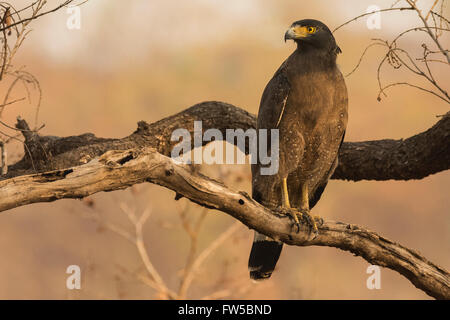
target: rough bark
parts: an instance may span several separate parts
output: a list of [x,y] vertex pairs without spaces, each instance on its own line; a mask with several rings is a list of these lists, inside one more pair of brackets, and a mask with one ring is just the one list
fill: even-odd
[[109,151],[86,164],[71,168],[38,174],[22,176],[0,181],[0,211],[31,203],[49,201],[65,198],[81,198],[100,191],[109,191],[122,189],[137,183],[150,182],[166,187],[203,206],[223,211],[237,219],[250,228],[291,245],[304,246],[313,245],[335,247],[362,257],[370,263],[395,270],[407,278],[418,288],[437,299],[450,299],[450,274],[442,268],[429,261],[417,252],[385,238],[373,232],[355,225],[338,222],[326,221],[319,226],[319,234],[314,239],[306,225],[297,233],[289,218],[262,206],[242,192],[235,191],[218,182],[204,176],[185,165],[180,165],[170,158],[163,155],[153,148],[143,148],[123,151]]
[[[203,120],[203,130],[214,128],[221,130],[224,135],[226,129],[240,128],[244,130],[255,127],[256,120],[254,115],[227,103],[211,101],[198,104],[179,113],[151,124],[142,121],[138,123],[138,129],[127,137],[120,139],[112,139],[98,138],[90,133],[77,136],[66,137],[42,136],[30,131],[25,121],[19,119],[17,125],[19,129],[24,130],[26,153],[22,160],[8,167],[8,174],[2,177],[3,179],[31,173],[48,171],[76,166],[99,156],[109,150],[122,150],[141,147],[152,147],[162,154],[168,156],[175,142],[170,141],[171,133],[178,128],[185,128],[193,132],[193,124],[195,120]],[[420,179],[430,175],[450,168],[450,113],[446,113],[431,129],[406,139],[357,142],[344,142],[339,155],[339,164],[332,179],[359,180],[399,180]]]
[[[42,136],[29,130],[26,121],[19,119],[16,126],[22,131],[25,138],[25,155],[20,161],[8,167],[8,173],[0,179],[0,211],[32,203],[51,201],[64,198],[81,198],[97,192],[123,189],[137,183],[148,182],[159,184],[175,191],[178,197],[183,196],[203,206],[220,210],[229,214],[239,220],[250,228],[291,245],[305,246],[314,245],[336,247],[362,257],[371,263],[393,269],[407,278],[418,288],[437,299],[450,299],[450,276],[448,272],[432,263],[416,252],[382,237],[373,232],[354,225],[330,221],[324,222],[319,228],[319,235],[312,240],[306,227],[298,233],[293,231],[289,219],[256,203],[247,194],[231,190],[222,184],[191,170],[186,166],[176,164],[169,156],[174,143],[170,141],[171,133],[178,128],[186,128],[193,134],[193,122],[202,119],[203,129],[217,128],[225,135],[225,130],[239,128],[246,130],[255,126],[255,116],[237,107],[221,102],[205,102],[151,124],[141,121],[136,131],[129,136],[121,139],[111,139],[99,138],[90,133],[71,137]],[[340,161],[333,178],[351,180],[398,180],[419,179],[438,172],[446,170],[450,167],[450,113],[446,113],[431,129],[406,139],[357,142],[344,142],[339,155]]]

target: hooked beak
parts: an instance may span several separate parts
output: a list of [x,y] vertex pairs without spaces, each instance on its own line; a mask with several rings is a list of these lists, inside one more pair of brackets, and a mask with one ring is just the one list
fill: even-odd
[[307,28],[303,26],[293,26],[286,31],[284,38],[285,42],[288,40],[298,40],[302,38],[308,37]]

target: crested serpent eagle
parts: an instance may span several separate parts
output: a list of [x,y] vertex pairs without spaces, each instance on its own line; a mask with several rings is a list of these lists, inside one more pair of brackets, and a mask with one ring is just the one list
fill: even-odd
[[[309,19],[294,22],[285,34],[285,41],[289,39],[296,42],[297,48],[283,63],[266,86],[261,99],[257,122],[257,129],[278,129],[279,139],[279,168],[277,173],[272,175],[262,175],[260,170],[263,165],[258,162],[252,165],[252,195],[254,199],[265,206],[290,214],[296,227],[300,229],[300,221],[306,221],[312,232],[317,233],[316,217],[311,217],[309,212],[319,200],[338,163],[338,152],[343,140],[347,123],[347,91],[344,79],[336,63],[337,56],[341,51],[328,27],[320,21]],[[270,278],[282,250],[282,243],[256,232],[249,260],[250,278],[257,280]]]

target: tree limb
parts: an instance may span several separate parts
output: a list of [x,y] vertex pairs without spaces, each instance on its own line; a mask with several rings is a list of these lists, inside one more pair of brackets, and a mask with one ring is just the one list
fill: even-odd
[[[121,150],[145,147],[152,147],[162,154],[168,156],[176,142],[169,141],[174,129],[185,128],[193,134],[193,124],[195,120],[202,120],[203,130],[215,128],[221,131],[225,137],[225,129],[235,129],[240,128],[244,130],[255,127],[256,121],[255,116],[242,109],[223,102],[210,101],[197,104],[179,113],[150,124],[143,121],[139,122],[137,130],[129,136],[121,139],[111,139],[99,138],[90,133],[77,136],[66,137],[42,136],[30,129],[24,120],[19,119],[16,127],[21,130],[25,138],[26,151],[22,160],[8,167],[8,174],[0,177],[2,179],[28,174],[68,168],[84,163],[110,150]],[[335,173],[332,178],[336,179],[357,181],[362,180],[400,180],[421,179],[429,175],[446,170],[450,168],[450,113],[447,113],[432,127],[426,131],[406,139],[393,140],[389,139],[375,141],[353,142],[344,142],[339,154],[339,164]]]
[[338,222],[326,221],[319,226],[319,235],[313,239],[307,226],[296,234],[289,218],[262,206],[245,193],[235,191],[218,182],[204,176],[192,170],[190,166],[177,164],[174,160],[161,154],[153,148],[143,148],[123,151],[109,151],[84,165],[56,171],[17,177],[11,179],[0,181],[0,211],[31,203],[49,201],[65,198],[81,198],[100,191],[109,191],[123,189],[136,183],[151,182],[171,189],[200,205],[222,211],[234,217],[250,228],[290,245],[305,246],[313,245],[335,247],[362,257],[370,263],[395,270],[407,278],[418,288],[437,299],[450,299],[450,274],[442,268],[432,263],[415,251],[380,236],[373,232],[357,226]]

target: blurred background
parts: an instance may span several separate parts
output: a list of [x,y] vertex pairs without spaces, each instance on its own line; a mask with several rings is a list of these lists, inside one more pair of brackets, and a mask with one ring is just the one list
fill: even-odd
[[[371,4],[387,9],[393,1],[367,0],[350,1],[238,0],[149,0],[91,0],[81,6],[81,28],[72,30],[67,28],[68,12],[64,9],[36,20],[29,25],[33,28],[14,59],[15,66],[25,68],[39,80],[42,94],[38,125],[45,124],[40,134],[64,136],[91,132],[98,136],[119,138],[131,134],[139,120],[154,122],[204,100],[221,100],[256,114],[263,89],[278,67],[295,48],[294,43],[283,43],[284,32],[293,21],[306,18],[320,19],[332,29],[365,11]],[[426,295],[397,273],[387,269],[381,270],[381,290],[369,290],[366,286],[368,263],[363,259],[333,248],[285,246],[275,272],[270,280],[255,284],[249,280],[246,266],[254,232],[242,225],[228,229],[235,221],[222,212],[206,210],[183,199],[174,202],[174,192],[154,185],[144,184],[121,191],[97,194],[84,201],[68,200],[26,206],[0,213],[0,299],[158,299],[164,296],[148,284],[148,275],[138,248],[123,235],[134,235],[134,227],[127,217],[131,212],[140,215],[148,209],[151,213],[143,228],[143,239],[151,262],[169,289],[178,291],[187,264],[207,250],[208,255],[192,270],[193,280],[186,294],[186,298],[282,299],[429,299]],[[447,171],[416,181],[357,182],[331,181],[321,200],[312,212],[329,219],[362,225],[423,254],[431,261],[448,269],[450,265],[450,218],[448,194],[450,175]],[[397,87],[387,91],[388,96],[378,101],[377,67],[385,51],[376,47],[370,50],[357,71],[346,78],[349,95],[349,121],[345,141],[406,138],[429,128],[448,110],[448,104],[431,95],[406,87]],[[381,15],[381,29],[368,30],[365,17],[336,31],[335,37],[343,52],[337,60],[344,74],[349,73],[357,63],[361,54],[373,38],[393,39],[398,33],[419,24],[415,12],[390,12]],[[203,171],[236,189],[250,192],[250,167],[246,165],[204,166]],[[38,96],[35,90],[30,98],[5,109],[1,120],[12,126],[18,114],[33,124]],[[396,70],[386,67],[381,75],[385,84],[400,80],[418,84],[424,84],[402,68]],[[399,41],[403,48],[420,55],[426,34],[414,32]],[[81,266],[82,290],[68,290],[66,268],[73,264]],[[445,87],[450,79],[447,65],[434,68],[436,79]],[[12,163],[23,156],[23,146],[13,143],[9,148],[9,159]],[[23,88],[18,87],[11,94],[11,99],[23,97]],[[8,86],[5,81],[0,84],[0,96],[4,96]],[[188,228],[197,226],[197,221],[202,221],[193,238]],[[16,0],[13,4],[18,8],[25,6],[29,1]],[[430,8],[434,1],[418,1],[425,8]],[[46,7],[56,6],[61,1],[51,0]],[[448,46],[448,35],[440,40]],[[190,246],[195,237],[198,245]]]

